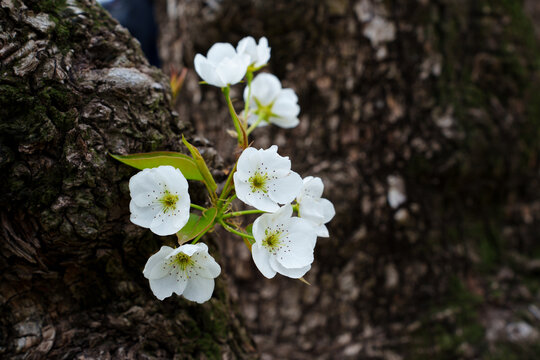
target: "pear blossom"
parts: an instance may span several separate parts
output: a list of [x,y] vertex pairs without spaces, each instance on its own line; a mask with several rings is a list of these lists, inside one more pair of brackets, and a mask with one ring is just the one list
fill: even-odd
[[291,170],[291,163],[288,157],[282,157],[277,152],[278,146],[274,145],[267,149],[255,149],[250,147],[244,150],[238,159],[237,170],[233,176],[237,197],[245,203],[263,211],[272,212],[276,212],[280,208],[278,204],[284,204],[292,202],[298,194],[302,186],[302,180],[300,176]]
[[309,176],[303,179],[303,185],[299,194],[296,199],[299,211],[299,216],[304,219],[312,221],[316,226],[317,236],[324,237],[329,237],[328,229],[324,224],[328,223],[335,215],[335,210],[333,204],[328,200],[321,197],[324,189],[324,185],[321,179],[318,177]]
[[316,242],[316,234],[315,229],[310,221],[296,217],[291,217],[293,209],[291,205],[287,204],[272,214],[264,214],[255,220],[253,227],[253,235],[256,241],[252,246],[252,256],[256,266],[266,278],[273,278],[277,272],[290,278],[299,278],[309,271],[314,258],[314,249]]
[[235,84],[242,80],[250,63],[250,56],[247,54],[238,54],[232,45],[228,43],[215,43],[209,50],[206,57],[200,54],[196,54],[194,61],[195,69],[198,75],[208,84],[219,87],[224,87]]
[[130,207],[131,214],[130,219],[134,224],[147,228],[156,234],[161,236],[174,234],[184,227],[189,218],[190,200],[187,181],[181,172],[177,169],[171,166],[159,166],[159,167],[145,169],[135,175],[130,179],[129,186],[131,198]]
[[242,39],[238,44],[236,50],[238,54],[246,54],[250,56],[250,66],[257,69],[267,64],[270,57],[270,52],[271,48],[268,45],[268,41],[266,37],[259,38],[259,43],[257,44],[254,38],[249,36]]
[[172,295],[173,292],[179,295],[183,295],[188,300],[202,303],[210,299],[214,289],[214,279],[220,274],[221,270],[220,266],[208,253],[208,248],[206,244],[202,243],[196,244],[186,244],[174,249],[167,246],[162,246],[160,250],[149,258],[143,271],[143,275],[149,280],[151,290],[158,299],[161,300]]
[[249,106],[252,110],[248,119],[248,124],[256,123],[261,116],[264,121],[260,122],[258,126],[266,126],[269,122],[283,128],[291,128],[296,127],[299,123],[298,115],[300,112],[300,108],[298,104],[298,98],[293,89],[287,88],[283,89],[279,80],[274,74],[262,73],[256,76],[252,82],[251,87],[251,95],[249,99],[249,90],[247,87],[244,92],[244,101],[249,102]]

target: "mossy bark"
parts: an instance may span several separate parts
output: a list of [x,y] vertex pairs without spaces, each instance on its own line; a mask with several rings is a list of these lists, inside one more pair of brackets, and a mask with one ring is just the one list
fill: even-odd
[[[315,264],[307,276],[312,288],[281,279],[263,280],[250,263],[249,252],[229,264],[239,287],[241,302],[262,350],[277,357],[366,358],[371,359],[430,356],[435,358],[486,357],[499,340],[489,342],[481,331],[489,332],[485,308],[492,305],[491,276],[506,266],[514,269],[511,258],[516,254],[536,254],[540,214],[538,173],[540,149],[538,46],[521,0],[431,0],[225,1],[163,1],[159,3],[162,29],[161,49],[165,65],[193,67],[195,53],[204,53],[217,41],[238,42],[243,36],[268,37],[273,55],[266,70],[278,75],[285,87],[295,88],[301,102],[301,124],[291,131],[270,127],[253,131],[255,148],[278,144],[280,154],[289,156],[296,172],[323,177],[326,195],[336,206],[337,214],[330,224],[330,238],[318,240]],[[177,108],[183,117],[194,119],[196,130],[214,140],[216,148],[230,150],[235,142],[227,137],[226,128],[231,126],[220,95],[215,89],[199,86],[196,74],[190,73]],[[440,326],[425,320],[452,302],[451,291],[462,288],[474,295],[454,297],[460,299],[475,299],[472,313]],[[408,200],[394,209],[388,202],[389,189],[399,186]],[[231,240],[226,248],[230,256],[242,254],[242,242]],[[474,320],[471,339],[458,335],[469,319]],[[429,340],[418,343],[419,326]],[[441,333],[451,338],[442,346],[438,343]],[[527,300],[513,300],[507,302],[516,306]],[[473,342],[471,351],[461,343]],[[235,96],[241,102],[241,85]]]
[[[90,0],[40,1],[1,0],[0,5],[0,207],[0,357],[13,359],[120,358],[246,358],[253,357],[254,349],[224,285],[223,276],[218,279],[213,298],[201,306],[174,295],[162,302],[154,297],[141,273],[148,257],[159,249],[164,240],[130,223],[128,179],[135,171],[114,161],[107,153],[122,154],[155,150],[180,150],[180,135],[192,136],[191,126],[171,110],[167,79],[159,70],[148,65],[136,41],[97,4]],[[193,197],[203,203],[205,199],[202,188],[193,183]],[[215,166],[213,149],[202,147],[202,151]],[[173,244],[174,237],[165,241]]]

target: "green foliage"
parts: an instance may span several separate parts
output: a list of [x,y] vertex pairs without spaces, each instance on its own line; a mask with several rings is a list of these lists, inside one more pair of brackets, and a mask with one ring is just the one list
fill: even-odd
[[139,153],[127,155],[116,155],[110,154],[111,157],[125,164],[140,170],[147,168],[153,168],[165,165],[170,165],[180,170],[186,179],[191,180],[205,181],[204,177],[201,173],[198,165],[193,158],[181,153],[173,152],[164,152]]
[[201,155],[197,148],[192,145],[182,136],[182,140],[185,145],[191,153],[205,184],[211,196],[215,196],[216,191],[217,189],[217,185],[215,181],[208,168],[204,159]]
[[187,223],[177,234],[179,244],[182,244],[199,236],[209,231],[214,224],[217,212],[217,208],[211,208],[204,210],[201,217],[191,212],[189,219]]

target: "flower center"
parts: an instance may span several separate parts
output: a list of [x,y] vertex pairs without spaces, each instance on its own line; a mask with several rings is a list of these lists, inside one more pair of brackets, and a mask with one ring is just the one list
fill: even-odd
[[249,178],[249,182],[251,186],[251,191],[253,192],[257,192],[261,191],[264,193],[268,192],[267,191],[267,185],[268,175],[265,173],[264,175],[260,173],[257,171],[254,175]]
[[167,190],[165,190],[163,197],[158,200],[161,203],[163,207],[163,212],[166,213],[169,211],[172,211],[176,209],[176,204],[179,200],[179,196],[174,194],[172,194]]
[[176,264],[183,271],[185,271],[187,267],[188,267],[194,264],[194,262],[191,258],[191,257],[183,253],[178,253],[172,262]]
[[265,247],[269,250],[275,250],[279,248],[281,244],[282,243],[280,239],[281,235],[281,231],[276,230],[272,231],[268,230],[270,229],[265,229],[265,237],[262,242],[262,245]]
[[274,102],[269,103],[271,104],[266,105],[262,105],[258,99],[254,97],[255,102],[257,106],[257,109],[253,112],[258,116],[263,118],[263,120],[269,123],[270,121],[269,122],[270,117],[275,116],[276,116],[272,111],[273,106]]

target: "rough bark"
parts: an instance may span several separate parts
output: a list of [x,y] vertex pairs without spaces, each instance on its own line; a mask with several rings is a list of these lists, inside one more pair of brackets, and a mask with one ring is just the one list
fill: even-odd
[[[154,297],[142,272],[146,259],[162,245],[163,238],[153,237],[151,233],[130,223],[128,179],[135,172],[110,158],[107,152],[119,154],[157,150],[180,150],[179,137],[182,132],[191,138],[192,130],[188,122],[180,120],[170,107],[170,92],[166,78],[159,70],[148,65],[136,41],[94,1],[83,0],[51,1],[1,0],[0,5],[0,198],[0,357],[5,359],[174,358],[236,358],[253,356],[253,344],[238,317],[222,280],[217,281],[214,297],[202,306],[174,296],[161,302]],[[193,184],[192,196],[203,204],[202,188]],[[201,147],[210,161],[213,157],[214,149]]]
[[[539,134],[538,49],[533,30],[520,1],[421,0],[299,1],[159,1],[162,55],[165,65],[193,67],[194,54],[206,52],[217,40],[235,43],[244,36],[268,37],[273,54],[268,69],[298,93],[302,110],[300,126],[292,131],[268,127],[254,131],[256,148],[278,143],[281,154],[290,156],[296,172],[323,177],[326,185],[325,195],[336,205],[337,215],[330,225],[331,238],[318,240],[315,265],[306,278],[314,285],[310,287],[285,279],[264,280],[252,264],[250,256],[239,240],[227,239],[226,255],[242,307],[258,344],[269,359],[354,358],[378,359],[425,358],[534,358],[539,345],[536,315],[527,309],[540,303],[534,255],[538,253],[539,195]],[[195,72],[190,73],[177,107],[182,118],[192,119],[197,131],[214,140],[217,149],[230,154],[234,142],[225,132],[230,123],[218,90],[200,86]],[[395,210],[386,201],[390,186],[397,180],[408,200]],[[516,324],[530,326],[526,337],[511,337]]]

